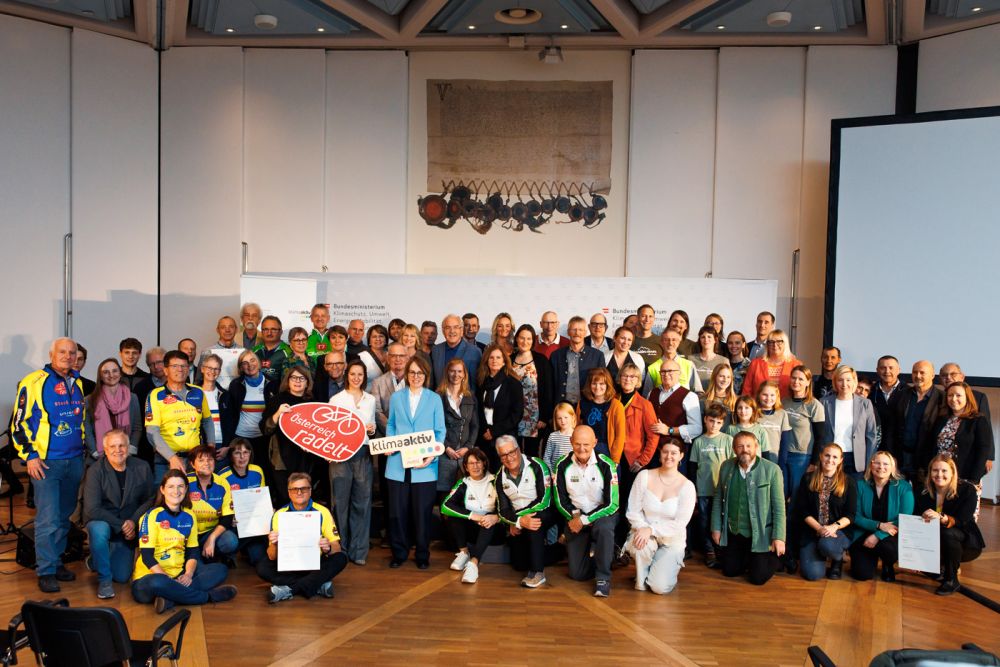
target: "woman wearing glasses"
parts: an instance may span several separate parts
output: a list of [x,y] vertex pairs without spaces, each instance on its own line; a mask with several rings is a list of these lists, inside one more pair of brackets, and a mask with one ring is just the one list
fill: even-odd
[[301,365],[308,369],[311,373],[315,372],[316,359],[319,357],[311,357],[307,354],[308,340],[309,333],[303,327],[293,327],[288,334],[289,345],[291,352],[286,362],[288,367],[296,365]]
[[[392,553],[390,567],[398,568],[408,559],[411,544],[416,544],[415,559],[418,569],[429,568],[431,520],[436,497],[438,465],[436,456],[426,457],[417,467],[404,469],[401,454],[396,452],[389,455],[386,465],[386,476],[389,493],[389,540]],[[423,359],[415,356],[408,361],[406,367],[406,389],[395,392],[391,398],[386,432],[389,437],[433,429],[435,442],[445,443],[446,429],[441,397],[430,389],[430,367]]]
[[312,472],[317,469],[325,474],[325,461],[307,452],[288,439],[278,427],[279,418],[295,405],[312,401],[313,377],[304,365],[295,365],[286,370],[277,394],[267,402],[261,420],[261,429],[269,443],[268,452],[268,459],[274,469],[275,484],[270,487],[273,500],[280,505],[288,503],[288,498],[284,491],[290,472]]
[[781,330],[775,329],[768,334],[765,355],[752,361],[747,369],[742,386],[742,395],[749,396],[754,396],[762,383],[770,380],[778,383],[781,399],[787,399],[791,396],[789,386],[791,370],[800,364],[791,352],[787,335]]

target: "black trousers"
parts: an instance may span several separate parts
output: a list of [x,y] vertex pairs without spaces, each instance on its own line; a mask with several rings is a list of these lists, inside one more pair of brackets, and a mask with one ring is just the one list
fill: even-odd
[[489,528],[483,528],[473,521],[451,517],[445,521],[455,543],[459,549],[468,547],[470,557],[480,559],[485,551],[490,545],[494,534],[499,524],[495,524]]
[[543,525],[536,531],[522,529],[517,536],[510,536],[508,543],[510,554],[511,565],[515,570],[537,572],[543,571],[545,566],[545,535],[549,527],[555,524],[556,518],[555,512],[551,508],[536,514],[535,518],[541,519]]
[[727,545],[723,550],[721,559],[723,576],[736,577],[748,572],[748,579],[751,584],[758,585],[763,585],[779,570],[781,565],[779,559],[772,551],[764,552],[752,552],[751,547],[752,543],[750,538],[728,532],[727,537]]
[[256,568],[258,575],[266,581],[274,585],[289,586],[294,594],[308,598],[314,596],[322,585],[331,580],[345,568],[348,562],[347,556],[342,551],[320,557],[320,569],[313,571],[278,571],[278,562],[265,557],[257,563]]
[[404,481],[387,480],[389,495],[389,540],[393,560],[401,562],[407,560],[411,544],[416,544],[415,559],[418,563],[429,563],[431,527],[436,494],[436,481],[416,483],[410,482],[410,470],[405,470]]
[[870,533],[858,538],[851,546],[849,550],[851,555],[851,575],[855,580],[866,581],[873,579],[878,561],[882,561],[883,567],[893,566],[898,559],[898,540],[896,536],[888,536],[881,540],[872,548],[865,547],[863,543]]
[[618,466],[619,488],[620,507],[619,512],[620,516],[615,529],[615,544],[620,547],[626,543],[628,533],[630,529],[630,524],[625,518],[625,514],[627,510],[628,501],[634,481],[636,477],[637,473],[631,472],[630,466],[624,454]]
[[961,563],[976,559],[982,553],[982,549],[972,548],[965,544],[966,540],[966,533],[959,528],[953,527],[951,528],[941,528],[941,572],[946,581],[956,579],[958,569]]

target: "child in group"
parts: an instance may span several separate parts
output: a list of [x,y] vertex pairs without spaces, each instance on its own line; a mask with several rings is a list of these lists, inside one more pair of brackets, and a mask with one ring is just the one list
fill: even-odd
[[710,531],[711,503],[715,494],[721,463],[733,456],[732,436],[721,432],[728,412],[721,404],[713,403],[706,408],[703,418],[704,430],[692,443],[688,469],[689,476],[694,478],[697,496],[698,521],[704,546],[705,563],[708,568],[716,569],[718,565]]
[[553,473],[553,481],[555,478],[554,471],[559,460],[572,451],[570,439],[577,422],[575,407],[567,402],[560,402],[555,407],[553,413],[553,423],[555,428],[548,437],[542,459]]
[[752,433],[757,439],[761,453],[767,450],[769,443],[769,439],[766,429],[760,424],[761,412],[754,398],[749,396],[740,396],[736,401],[733,412],[732,423],[723,429],[725,434],[735,437],[739,432],[746,431]]
[[787,449],[792,446],[792,427],[786,411],[782,407],[780,396],[779,383],[768,380],[759,386],[757,392],[757,403],[760,409],[760,424],[764,429],[767,435],[767,448],[761,442],[761,449],[765,458],[777,464],[780,451]]

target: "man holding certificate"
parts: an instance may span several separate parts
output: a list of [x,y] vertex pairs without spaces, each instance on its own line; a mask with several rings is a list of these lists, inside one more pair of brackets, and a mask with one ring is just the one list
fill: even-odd
[[[290,503],[276,511],[272,519],[272,529],[268,536],[267,558],[261,560],[256,567],[258,575],[272,585],[267,595],[268,602],[273,604],[299,595],[308,598],[318,594],[331,599],[334,595],[332,579],[346,567],[348,559],[341,549],[339,536],[330,511],[311,500],[312,480],[308,474],[297,472],[290,474],[287,487]],[[319,534],[304,535],[302,529],[315,530],[316,523],[309,521],[285,521],[295,513],[304,513],[300,518],[307,519],[306,514],[318,517]],[[309,566],[309,561],[316,562],[316,553],[307,547],[311,540],[318,549],[318,567]],[[285,543],[279,552],[279,531]],[[285,549],[286,545],[298,548]]]

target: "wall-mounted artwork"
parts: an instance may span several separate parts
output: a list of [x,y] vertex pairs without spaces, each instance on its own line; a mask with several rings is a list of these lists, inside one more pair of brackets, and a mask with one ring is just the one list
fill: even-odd
[[482,235],[496,225],[517,231],[525,229],[537,232],[547,223],[577,223],[590,229],[604,221],[611,181],[613,81],[497,81],[466,79],[428,79],[426,83],[427,117],[427,195],[418,198],[418,212],[428,225],[448,229],[464,218]]

